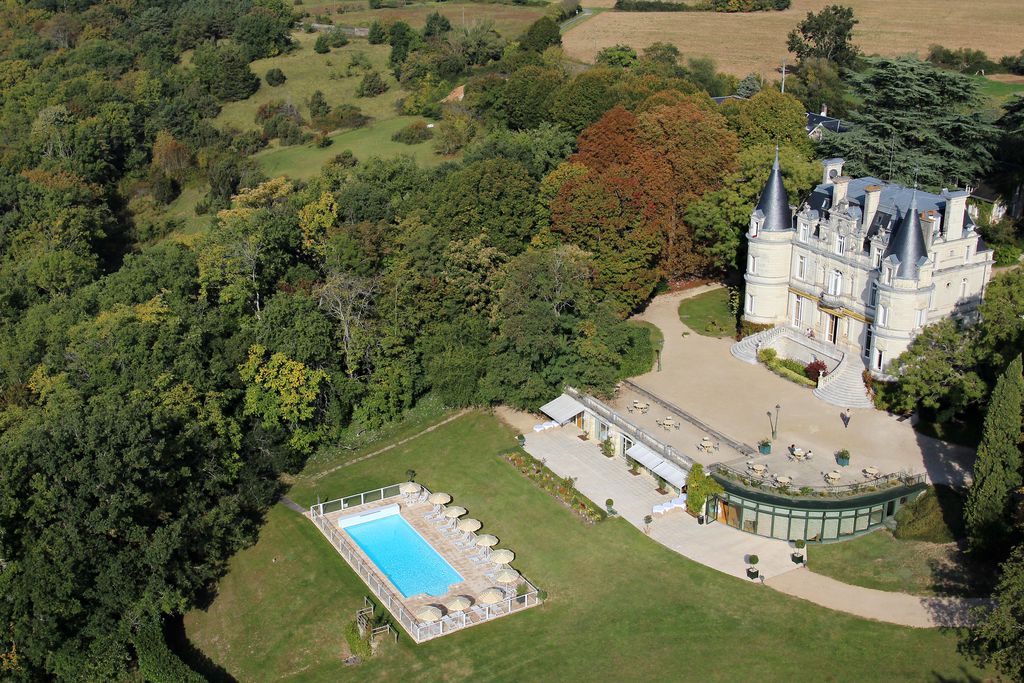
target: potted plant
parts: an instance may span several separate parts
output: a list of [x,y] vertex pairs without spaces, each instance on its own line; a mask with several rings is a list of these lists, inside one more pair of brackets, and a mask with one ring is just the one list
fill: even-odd
[[806,544],[805,539],[797,539],[794,544],[796,550],[791,555],[792,561],[796,564],[803,564],[804,558],[803,550]]
[[768,438],[764,438],[758,442],[758,447],[759,453],[763,455],[767,455],[771,453],[771,442]]
[[408,469],[407,471],[406,469],[406,475],[409,482],[413,482],[415,479],[416,475],[416,471],[412,469]]
[[609,436],[608,438],[601,442],[601,451],[604,456],[609,458],[613,457],[615,453],[614,445],[612,440]]
[[644,526],[644,532],[649,535],[650,531],[650,525],[653,521],[653,517],[651,515],[647,515],[643,518]]
[[851,456],[850,451],[844,448],[835,454],[837,464],[841,466],[849,466]]
[[526,437],[522,434],[518,434],[516,438],[519,446],[521,447],[525,446]]
[[664,494],[667,493],[666,485],[666,481],[661,477],[656,475],[657,485],[656,491],[660,494]]
[[605,500],[606,509],[609,515],[614,514],[613,503],[613,499],[609,498]]
[[756,580],[759,576],[759,570],[755,567],[759,562],[759,557],[756,555],[748,555],[748,562],[751,566],[747,567],[747,575],[749,579]]
[[630,473],[636,476],[640,474],[639,469],[639,462],[633,459],[630,459],[630,470],[629,468]]

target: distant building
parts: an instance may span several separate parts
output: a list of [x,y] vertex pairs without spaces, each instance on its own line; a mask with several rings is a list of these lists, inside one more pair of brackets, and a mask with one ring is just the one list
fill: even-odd
[[791,327],[814,339],[813,346],[827,345],[843,352],[845,358],[859,358],[874,375],[885,376],[889,363],[906,349],[916,334],[927,324],[949,316],[974,317],[993,269],[993,254],[980,239],[966,205],[967,191],[944,191],[937,195],[867,177],[854,179],[842,175],[843,159],[825,159],[822,181],[794,215],[782,179],[777,158],[749,224],[744,317],[749,322]]
[[823,105],[820,114],[815,114],[807,111],[807,121],[805,129],[810,137],[816,141],[820,141],[826,131],[841,133],[847,132],[850,128],[839,119],[828,116],[828,111],[827,106]]

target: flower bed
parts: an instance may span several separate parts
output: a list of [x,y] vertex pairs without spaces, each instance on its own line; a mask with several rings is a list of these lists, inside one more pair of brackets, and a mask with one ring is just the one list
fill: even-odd
[[573,511],[586,523],[593,523],[601,521],[607,518],[607,512],[601,509],[575,488],[573,478],[560,478],[541,461],[520,450],[512,450],[503,455],[504,459],[557,500]]

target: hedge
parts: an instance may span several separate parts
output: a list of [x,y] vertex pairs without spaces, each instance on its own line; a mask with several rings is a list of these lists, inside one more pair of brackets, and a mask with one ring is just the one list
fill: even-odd
[[134,643],[138,661],[139,671],[146,683],[205,683],[205,679],[186,665],[176,654],[169,649],[164,638],[162,627],[158,621],[154,620],[145,623],[134,637]]

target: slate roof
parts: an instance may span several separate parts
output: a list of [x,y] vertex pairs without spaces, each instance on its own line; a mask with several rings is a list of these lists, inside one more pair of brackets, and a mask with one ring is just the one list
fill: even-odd
[[756,207],[755,213],[760,212],[764,217],[764,222],[761,229],[765,231],[780,231],[792,229],[793,219],[787,192],[784,186],[779,165],[778,149],[776,149],[776,155],[770,175]]
[[847,132],[850,128],[839,119],[824,115],[807,112],[807,121],[805,129],[808,133],[812,132],[819,125],[828,130],[839,133]]
[[910,204],[897,227],[893,229],[883,256],[884,260],[894,257],[898,262],[896,272],[896,277],[906,279],[916,279],[921,265],[927,260],[927,251],[923,237],[917,200],[917,192],[911,195]]

